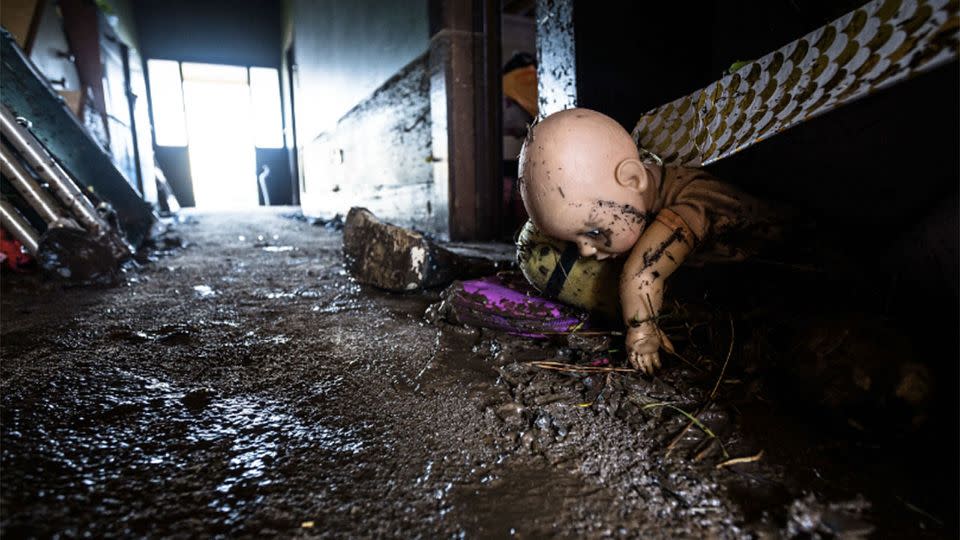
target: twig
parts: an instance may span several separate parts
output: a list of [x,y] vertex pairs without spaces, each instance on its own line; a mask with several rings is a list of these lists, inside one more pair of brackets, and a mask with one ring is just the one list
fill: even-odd
[[730,343],[726,357],[719,376],[711,393],[709,399],[712,400],[714,399],[725,374],[733,350],[735,339],[735,326],[731,315],[729,320],[730,322],[731,334]]
[[910,510],[930,519],[935,522],[939,526],[943,526],[944,522],[923,509],[912,504],[899,496],[894,496]]
[[762,458],[764,454],[764,450],[762,450],[756,454],[752,456],[741,457],[729,459],[717,464],[715,468],[719,469],[730,466],[739,464],[750,463],[758,461]]
[[704,369],[696,365],[678,353],[671,347],[670,349],[665,348],[665,351],[676,357],[689,366],[703,373]]
[[645,410],[656,407],[667,407],[676,411],[688,418],[689,420],[707,435],[713,438],[716,438],[716,434],[707,426],[704,424],[697,418],[688,412],[673,404],[668,402],[660,402],[643,405],[642,409]]
[[[686,433],[695,423],[691,420],[686,425],[670,442],[667,447],[667,451],[664,457],[669,457],[672,452],[683,437]],[[704,409],[702,407],[695,415],[695,417],[699,417],[702,413]]]
[[574,334],[582,336],[591,336],[614,335],[622,335],[624,332],[616,331],[589,330],[585,331],[574,330],[572,331],[542,331],[537,333],[545,335],[572,335]]
[[728,453],[717,435],[707,426],[695,416],[691,414],[672,403],[668,402],[659,402],[657,403],[652,403],[642,406],[641,409],[646,410],[655,407],[668,407],[678,412],[688,418],[694,426],[695,425],[708,436],[716,440],[720,446],[725,458],[728,457]]
[[721,443],[719,439],[708,439],[706,443],[697,447],[702,447],[695,455],[693,459],[694,462],[698,463],[704,459],[713,449],[715,443],[719,445],[725,457],[729,457],[725,449]]
[[541,361],[535,361],[527,362],[531,365],[543,369],[567,372],[598,373],[626,372],[633,373],[638,370],[632,368],[591,366],[585,366],[552,361],[546,360]]

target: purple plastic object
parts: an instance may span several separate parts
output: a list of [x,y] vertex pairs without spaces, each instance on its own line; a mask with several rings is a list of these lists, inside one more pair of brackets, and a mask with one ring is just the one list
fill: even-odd
[[519,281],[507,283],[497,275],[479,279],[456,282],[448,288],[445,294],[447,303],[451,309],[453,318],[461,324],[490,328],[530,338],[546,338],[546,333],[568,332],[575,328],[584,329],[587,325],[587,314],[569,306],[537,296],[537,291],[525,283]]

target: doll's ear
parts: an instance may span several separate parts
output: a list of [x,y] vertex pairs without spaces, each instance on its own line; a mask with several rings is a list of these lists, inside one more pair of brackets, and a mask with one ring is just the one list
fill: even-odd
[[616,179],[619,184],[623,186],[639,192],[646,191],[648,184],[648,175],[646,169],[641,162],[637,159],[630,158],[623,161],[618,165],[615,174]]

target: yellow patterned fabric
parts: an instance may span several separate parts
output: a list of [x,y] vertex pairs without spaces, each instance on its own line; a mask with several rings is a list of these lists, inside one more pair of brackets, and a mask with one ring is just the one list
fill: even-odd
[[638,146],[660,156],[665,163],[692,166],[705,165],[740,151],[799,123],[956,58],[960,41],[960,3],[956,0],[876,0],[759,59],[745,64],[734,73],[698,91],[653,110],[641,117],[632,133]]

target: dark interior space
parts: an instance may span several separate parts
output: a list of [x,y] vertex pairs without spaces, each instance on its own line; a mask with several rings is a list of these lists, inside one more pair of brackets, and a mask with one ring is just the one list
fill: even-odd
[[[862,5],[856,0],[836,2],[795,2],[784,0],[752,5],[747,9],[733,9],[725,2],[670,2],[625,4],[617,6],[617,17],[611,17],[606,5],[594,2],[574,1],[578,98],[581,106],[604,111],[630,129],[639,117],[650,109],[698,89],[722,76],[734,63],[756,58],[813,30]],[[631,99],[623,99],[623,88],[629,88]],[[681,19],[683,24],[666,24]]]
[[0,536],[14,538],[135,537],[780,538],[954,538],[959,528],[960,434],[960,5],[954,0],[780,0],[744,5],[713,1],[607,3],[576,0],[282,0],[0,0]]

